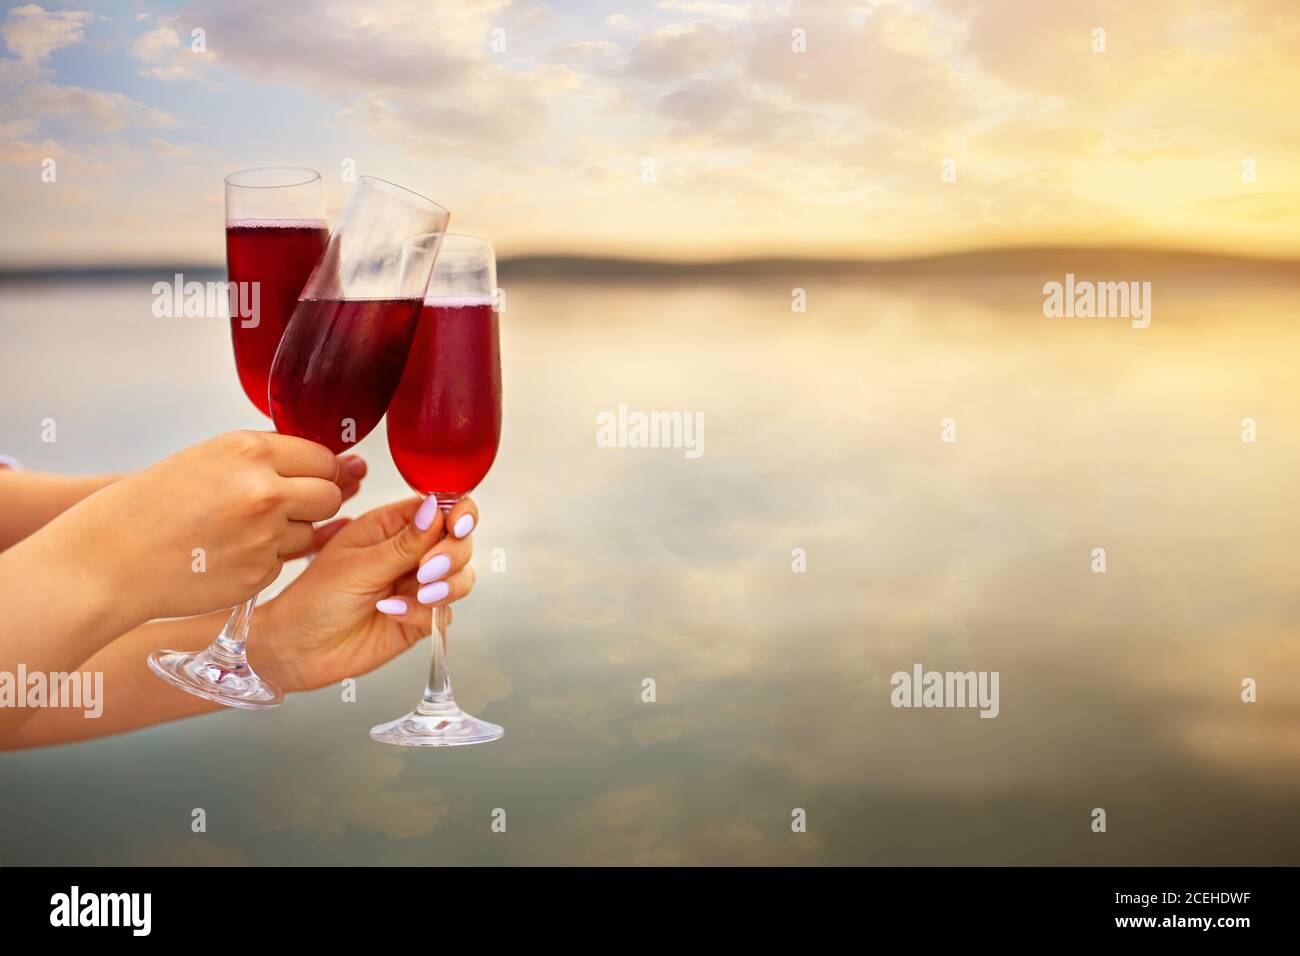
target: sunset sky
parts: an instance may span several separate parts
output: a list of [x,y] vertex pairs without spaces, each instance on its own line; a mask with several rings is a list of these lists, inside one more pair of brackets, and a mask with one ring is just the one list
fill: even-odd
[[[619,4],[564,0],[318,0],[285,4],[254,0],[198,0],[176,3],[126,2],[6,5],[2,23],[0,135],[0,265],[221,262],[222,176],[236,169],[269,164],[309,165],[323,171],[332,215],[345,200],[344,162],[429,195],[453,210],[453,228],[490,235],[503,253],[568,252],[693,259],[750,255],[887,256],[1028,243],[1156,245],[1277,256],[1300,256],[1300,4],[1292,0],[1106,0],[1084,3],[1025,0],[909,0],[905,2],[646,0]],[[45,158],[56,160],[56,182],[40,179]],[[202,29],[206,50],[191,49],[193,30]],[[943,181],[944,160],[953,160],[956,181]],[[1094,52],[1096,29],[1104,30],[1105,52]]]

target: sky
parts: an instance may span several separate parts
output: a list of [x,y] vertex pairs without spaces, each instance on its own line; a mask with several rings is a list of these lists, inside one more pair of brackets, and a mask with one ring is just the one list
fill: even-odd
[[1100,0],[1084,3],[1025,0],[903,0],[727,3],[713,0],[643,0],[618,4],[559,0],[310,0],[285,5],[256,0],[83,2],[5,5],[0,62],[0,267],[222,262],[223,175],[238,169],[271,164],[307,165],[322,171],[331,216],[343,207],[350,169],[402,183],[453,210],[452,229],[489,236],[502,254],[575,253],[693,260],[750,256],[889,257],[1026,244],[1146,245],[1280,257],[1300,256],[1300,4],[1290,0]]

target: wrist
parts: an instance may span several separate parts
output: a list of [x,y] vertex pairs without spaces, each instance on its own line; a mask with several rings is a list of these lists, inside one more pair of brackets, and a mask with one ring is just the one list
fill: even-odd
[[71,512],[60,516],[29,540],[36,546],[40,560],[54,579],[66,582],[70,601],[96,614],[103,625],[118,635],[145,623],[157,616],[147,601],[153,592],[150,586],[140,587],[142,567],[127,554],[107,553],[119,546],[126,547],[127,543],[116,539],[113,531],[85,521],[80,512]]
[[249,637],[246,648],[249,663],[254,672],[274,684],[286,694],[299,692],[305,689],[296,662],[292,657],[281,653],[281,648],[287,644],[284,638],[284,622],[281,610],[281,597],[277,596],[257,607],[250,622]]

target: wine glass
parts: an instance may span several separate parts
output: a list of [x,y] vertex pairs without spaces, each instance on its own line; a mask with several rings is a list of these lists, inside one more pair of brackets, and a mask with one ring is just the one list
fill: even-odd
[[[236,366],[244,392],[263,414],[270,416],[268,383],[273,357],[302,291],[329,239],[320,173],[302,167],[265,167],[236,172],[225,178],[226,243],[232,337]],[[235,609],[213,644],[202,653],[161,650],[149,656],[149,665],[157,675],[192,694],[229,706],[252,709],[278,706],[283,700],[283,692],[251,670],[245,649],[256,594]]]
[[[445,514],[486,476],[497,454],[502,423],[502,395],[498,319],[495,305],[496,266],[493,248],[486,240],[452,233],[444,237],[406,366],[387,416],[389,447],[398,470],[414,490],[435,497]],[[399,719],[371,728],[370,737],[379,742],[408,746],[458,746],[492,741],[503,735],[503,728],[464,713],[454,700],[445,657],[449,607],[435,608],[430,674],[421,700],[415,709]]]
[[364,438],[383,416],[397,388],[419,320],[422,302],[450,213],[431,201],[391,183],[362,176],[321,260],[307,284],[279,346],[272,369],[269,392],[272,418],[278,431],[315,441],[338,453]]
[[[272,362],[287,323],[303,289],[326,246],[329,236],[320,176],[315,170],[293,167],[273,167],[241,171],[226,177],[226,244],[229,282],[238,284],[239,305],[251,304],[257,307],[251,316],[231,309],[231,324],[236,366],[246,394],[264,415],[270,416],[268,383]],[[247,287],[256,284],[256,296],[249,300]]]
[[[360,177],[338,222],[298,298],[269,368],[269,409],[277,431],[316,441],[337,453],[364,438],[378,422],[395,391],[418,323],[422,301],[450,214],[434,202],[398,186],[372,177]],[[231,706],[249,708],[275,706],[283,701],[282,692],[250,671],[244,651],[248,625],[256,599],[256,594],[237,610],[214,643],[202,652],[159,651],[149,656],[150,667],[161,677],[195,695]]]

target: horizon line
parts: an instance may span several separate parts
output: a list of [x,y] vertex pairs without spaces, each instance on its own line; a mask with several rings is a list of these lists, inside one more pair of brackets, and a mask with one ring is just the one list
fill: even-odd
[[[942,272],[965,273],[1000,270],[1016,272],[1065,264],[1061,261],[1074,256],[1080,268],[1096,267],[1104,260],[1127,258],[1139,260],[1146,268],[1185,266],[1189,264],[1227,266],[1232,273],[1300,274],[1300,257],[1276,257],[1162,246],[1102,245],[1092,244],[1068,245],[1054,244],[978,247],[961,250],[886,257],[752,255],[706,259],[679,259],[558,252],[526,253],[503,256],[498,259],[498,268],[538,279],[553,275],[560,278],[593,277],[625,278],[747,273],[779,266],[842,273],[855,271],[880,276]],[[0,265],[0,281],[47,279],[89,279],[146,275],[204,274],[225,272],[224,262],[205,263],[120,263],[106,262],[71,264]]]

